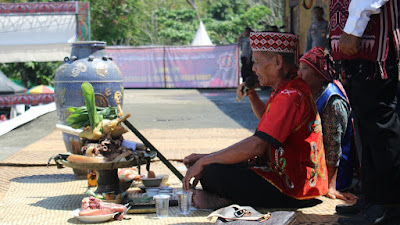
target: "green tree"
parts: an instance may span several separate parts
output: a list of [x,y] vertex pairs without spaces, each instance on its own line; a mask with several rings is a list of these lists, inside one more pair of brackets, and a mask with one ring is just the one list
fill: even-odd
[[194,37],[198,25],[198,21],[196,19],[196,12],[191,9],[183,9],[173,10],[161,9],[156,12],[157,17],[158,29],[159,40],[161,45],[190,45],[190,43]]
[[[207,29],[209,35],[214,44],[231,44],[237,42],[237,36],[242,32],[245,27],[249,27],[255,30],[264,30],[264,25],[262,22],[265,18],[270,16],[271,10],[266,7],[262,5],[256,5],[252,6],[245,4],[241,1],[229,0],[215,2],[211,7],[209,13],[209,17],[204,19],[204,23]],[[216,12],[222,13],[223,16],[217,13]],[[238,4],[232,4],[236,2]]]
[[[257,0],[134,0],[84,0],[90,2],[90,16],[91,36],[92,40],[106,41],[108,45],[126,45],[131,46],[154,45],[189,45],[193,39],[199,24],[200,18],[203,22],[212,42],[218,45],[232,44],[237,42],[237,37],[246,26],[256,30],[265,30],[267,26],[275,25],[279,27],[283,25],[283,17],[284,5],[283,1]],[[0,69],[13,78],[22,80],[25,86],[40,84],[49,84],[53,81],[56,69],[62,62],[28,62],[24,63],[14,63],[0,64]],[[35,0],[4,0],[8,2],[31,2]],[[41,2],[49,2],[47,0]]]
[[[265,30],[266,21],[274,20],[271,10],[263,4],[258,4],[256,0],[251,1],[247,0],[221,0],[217,1],[205,0],[122,0],[115,1],[102,0],[90,0],[91,6],[91,21],[92,39],[105,41],[110,45],[129,45],[133,46],[146,45],[188,45],[194,37],[199,24],[199,18],[203,20],[209,35],[214,44],[230,44],[235,43],[237,37],[244,27],[248,26],[255,30]],[[282,24],[282,22],[279,18],[271,25],[277,25]]]
[[19,62],[17,63],[4,63],[0,64],[0,69],[9,77],[14,80],[18,80],[27,88],[38,85],[43,84],[53,86],[54,77],[57,69],[63,62]]
[[[197,6],[190,5],[192,9],[179,9],[177,10],[163,7],[158,9],[154,20],[157,25],[154,34],[158,36],[153,40],[160,40],[155,44],[168,45],[188,45],[193,39],[199,24],[197,13],[203,21],[212,42],[220,45],[236,43],[238,36],[244,28],[248,26],[255,30],[265,30],[265,25],[264,21],[271,15],[271,10],[265,6],[255,4],[252,6],[243,0],[221,0],[219,1],[201,1],[201,5]],[[201,11],[201,7],[206,7],[205,11]],[[195,2],[193,1],[188,0],[186,1]]]
[[246,3],[246,1],[240,0],[221,0],[219,1],[215,1],[212,3],[207,11],[208,16],[213,19],[221,21],[228,21],[232,20],[235,15],[241,14],[245,12],[248,7]]
[[138,32],[137,26],[136,26],[138,22],[134,12],[138,1],[136,0],[115,0],[111,1],[107,0],[90,0],[91,18],[90,22],[92,31],[91,36],[93,40],[106,41],[108,45],[130,45],[131,41]]
[[263,20],[263,23],[267,26],[265,27],[276,26],[280,28],[284,25],[285,15],[285,1],[281,1],[261,0],[247,0],[247,1],[251,6],[258,5],[263,5],[270,9],[271,9],[271,16],[266,17],[264,22]]

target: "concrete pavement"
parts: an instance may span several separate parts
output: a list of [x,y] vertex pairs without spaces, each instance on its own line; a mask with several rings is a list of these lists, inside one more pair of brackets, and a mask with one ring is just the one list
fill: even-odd
[[[159,129],[208,128],[243,128],[251,130],[255,130],[257,123],[257,119],[253,114],[247,98],[238,104],[235,100],[236,96],[234,89],[202,89],[198,90],[194,89],[126,89],[125,92],[123,109],[125,113],[129,113],[133,116],[129,120],[139,130],[148,128]],[[0,161],[6,158],[32,143],[41,139],[53,131],[57,122],[57,116],[56,112],[51,112],[15,129],[8,133],[0,137]],[[265,101],[268,97],[268,91],[260,92],[260,95]]]
[[[200,153],[208,153],[224,148],[253,134],[258,122],[252,111],[247,98],[236,104],[236,95],[233,89],[214,90],[204,89],[199,90],[191,89],[130,89],[125,91],[123,111],[132,115],[129,121],[168,159],[178,168],[183,164],[175,161],[193,152]],[[65,152],[60,131],[54,129],[57,121],[55,112],[45,115],[0,137],[0,151],[3,157],[0,161],[0,224],[75,224],[79,222],[70,215],[70,211],[79,207],[84,191],[87,187],[87,180],[75,180],[71,168],[57,169],[53,166],[46,168],[47,159],[53,155]],[[331,200],[321,197],[322,205],[297,211],[296,224],[336,224],[337,217],[334,213],[334,206],[343,202],[339,200]],[[196,211],[188,217],[172,216],[164,220],[156,220],[153,214],[128,215],[132,220],[114,222],[120,224],[210,224],[205,218],[210,212]],[[157,174],[165,173],[170,175],[170,183],[172,187],[177,188],[181,186],[180,181],[159,161],[154,161],[151,166]],[[123,138],[136,141],[136,137],[131,133],[126,133]],[[265,102],[270,94],[264,91],[258,91]],[[173,213],[177,210],[173,208],[171,212]]]

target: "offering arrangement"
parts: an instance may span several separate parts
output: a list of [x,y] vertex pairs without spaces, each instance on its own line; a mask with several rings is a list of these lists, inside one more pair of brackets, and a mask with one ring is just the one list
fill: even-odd
[[81,87],[85,105],[80,107],[69,107],[67,112],[71,113],[66,120],[69,129],[75,131],[81,141],[80,154],[60,154],[52,157],[60,169],[64,166],[76,169],[93,171],[94,170],[98,172],[97,187],[96,191],[94,192],[95,196],[103,196],[108,193],[113,193],[114,196],[120,196],[131,184],[133,180],[125,180],[121,182],[118,176],[118,168],[129,168],[133,166],[137,166],[137,172],[140,177],[140,164],[146,164],[149,171],[150,161],[157,153],[149,151],[145,145],[138,143],[136,145],[128,144],[122,144],[129,142],[123,139],[123,134],[128,131],[121,123],[131,116],[128,114],[124,115],[120,105],[122,96],[120,91],[115,92],[114,97],[117,107],[96,107],[95,94],[92,85],[88,82],[84,82]]

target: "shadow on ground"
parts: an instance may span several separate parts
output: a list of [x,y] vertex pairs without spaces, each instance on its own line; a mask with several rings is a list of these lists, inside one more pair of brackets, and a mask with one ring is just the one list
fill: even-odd
[[39,207],[52,210],[66,210],[71,211],[76,209],[80,207],[82,202],[82,199],[83,195],[81,194],[77,194],[73,195],[62,195],[53,197],[49,197],[39,201],[33,204],[29,204],[32,206]]
[[11,179],[11,182],[26,183],[58,183],[67,182],[71,181],[76,180],[74,174],[43,174],[45,175],[40,175],[24,176],[18,177]]
[[[236,89],[199,89],[199,92],[205,97],[216,105],[223,113],[231,118],[244,128],[245,128],[252,132],[256,130],[259,120],[254,114],[251,107],[250,102],[246,96],[242,101],[238,102],[236,100]],[[261,89],[257,89],[257,93],[263,101],[266,103],[270,95],[271,91],[269,88],[265,88]]]

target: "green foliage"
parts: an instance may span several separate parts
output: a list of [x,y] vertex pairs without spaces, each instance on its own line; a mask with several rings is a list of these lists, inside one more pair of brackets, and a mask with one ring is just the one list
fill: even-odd
[[198,25],[196,19],[196,11],[189,9],[179,9],[173,10],[161,9],[156,12],[158,27],[158,34],[161,38],[160,39],[161,42],[157,44],[168,45],[189,45],[194,37]]
[[27,62],[19,63],[4,63],[0,64],[0,68],[6,75],[12,79],[16,80],[20,80],[25,87],[30,88],[30,87],[42,84],[53,86],[52,83],[54,81],[54,77],[57,69],[63,62]]
[[92,132],[95,129],[100,122],[100,119],[97,113],[95,101],[95,95],[93,87],[89,82],[85,82],[81,85],[82,91],[82,93],[85,101],[85,105],[87,109],[88,116]]
[[[81,106],[83,107],[68,107],[68,112],[72,113],[66,120],[66,124],[71,127],[76,129],[85,127],[90,126],[90,122],[88,110],[86,106]],[[108,107],[104,108],[102,107],[96,107],[96,112],[99,118],[101,118],[111,120],[117,118],[117,116],[118,112],[116,107]]]
[[[226,12],[233,12],[230,14],[224,14],[230,18],[229,20],[220,20],[208,17],[204,19],[204,23],[211,40],[215,44],[223,45],[236,43],[238,35],[242,32],[245,27],[249,27],[255,30],[265,30],[263,21],[264,21],[266,17],[270,15],[270,9],[262,5],[257,5],[252,7],[242,4],[237,5],[232,5],[232,9],[220,9]],[[216,6],[223,7],[227,6],[218,2],[211,8],[216,9]],[[228,0],[224,1],[228,3]],[[240,12],[242,13],[235,13]]]
[[247,7],[246,2],[242,0],[218,0],[220,1],[216,1],[212,2],[208,10],[207,11],[209,16],[213,19],[223,21],[228,21],[232,19],[236,15],[244,13]]
[[[194,37],[198,27],[199,23],[195,9],[184,0],[120,0],[116,1],[102,0],[89,0],[91,5],[91,21],[92,39],[97,40],[106,41],[110,45],[129,45],[133,46],[144,45],[186,45],[190,44]],[[197,0],[196,3],[198,12],[202,20],[211,39],[214,44],[231,44],[236,43],[237,37],[246,26],[250,27],[254,30],[265,30],[267,21],[274,20],[271,16],[271,10],[264,5],[244,0],[221,0],[217,1],[207,0]],[[281,24],[280,19],[275,19],[275,24]]]
[[244,14],[240,15],[240,20],[242,21],[254,30],[262,31],[266,29],[265,28],[266,24],[264,24],[266,18],[270,18],[271,16],[271,10],[265,6],[261,5],[253,7],[252,7],[247,10]]
[[[128,45],[132,46],[155,45],[189,45],[194,37],[199,25],[198,15],[200,16],[213,43],[218,45],[233,44],[237,42],[237,38],[246,26],[256,30],[265,30],[267,25],[282,25],[282,15],[278,13],[284,9],[282,1],[258,0],[158,0],[82,0],[90,3],[90,12],[91,40],[106,41],[108,45]],[[62,62],[29,62],[25,63],[16,63],[0,64],[0,69],[13,79],[20,80],[28,88],[32,85],[44,84],[51,85],[57,68]],[[8,2],[30,2],[34,0],[4,0]],[[56,2],[62,0],[38,0],[35,2]]]
[[136,0],[117,0],[113,1],[105,0],[90,0],[91,12],[90,16],[91,30],[92,31],[91,36],[93,40],[106,41],[108,45],[129,45],[133,37],[138,31],[136,27],[137,22],[137,18],[135,15],[135,7],[138,1]]

